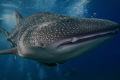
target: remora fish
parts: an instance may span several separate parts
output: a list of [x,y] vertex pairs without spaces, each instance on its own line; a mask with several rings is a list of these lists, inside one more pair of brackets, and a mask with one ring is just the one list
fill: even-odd
[[60,64],[70,59],[75,58],[79,56],[87,53],[91,51],[97,47],[107,42],[111,39],[112,39],[115,34],[119,31],[120,27],[120,25],[114,22],[108,20],[89,18],[79,18],[66,16],[52,13],[46,12],[42,12],[36,13],[26,18],[22,18],[22,16],[16,11],[14,11],[15,16],[17,24],[10,35],[9,34],[7,31],[1,28],[0,28],[5,35],[6,35],[7,39],[11,44],[13,48],[6,50],[0,51],[0,54],[13,54],[21,56],[21,57],[37,61],[42,64],[51,67],[56,66],[56,63],[60,63]]

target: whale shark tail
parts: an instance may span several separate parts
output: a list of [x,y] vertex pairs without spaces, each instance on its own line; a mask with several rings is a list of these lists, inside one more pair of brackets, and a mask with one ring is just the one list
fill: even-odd
[[9,35],[9,31],[8,33],[4,28],[0,27],[0,30],[4,35],[7,39],[7,40],[9,43],[11,47],[11,48],[15,47],[15,46],[11,39],[8,38],[10,34]]
[[0,27],[0,31],[4,34],[7,39],[9,35],[10,35],[4,28]]
[[[0,32],[2,32],[7,39],[7,40],[9,43],[11,47],[12,48],[16,47],[15,46],[15,45],[12,40],[8,38],[10,34],[9,35],[9,31],[8,33],[4,28],[0,27]],[[12,53],[10,52],[14,50],[13,49],[11,49],[13,50],[10,49],[6,50],[0,51],[0,54],[13,54],[13,51]],[[16,60],[16,55],[14,55],[14,56]]]

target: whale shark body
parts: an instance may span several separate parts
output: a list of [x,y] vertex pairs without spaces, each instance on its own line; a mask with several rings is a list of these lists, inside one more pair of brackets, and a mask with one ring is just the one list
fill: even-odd
[[115,34],[119,31],[120,27],[120,25],[114,22],[108,20],[91,18],[79,18],[62,15],[57,14],[48,12],[39,12],[29,16],[25,18],[23,18],[19,12],[15,11],[14,10],[14,14],[16,19],[17,24],[15,28],[13,30],[11,34],[9,34],[6,30],[1,27],[0,28],[0,29],[4,34],[9,42],[11,46],[11,49],[4,50],[0,51],[0,54],[13,54],[18,55],[24,58],[34,60],[39,62],[40,64],[45,65],[49,67],[53,67],[58,65],[55,63],[59,63],[61,64],[66,61],[70,59],[72,59],[84,54],[85,54],[93,50],[99,46],[107,42],[114,37]]

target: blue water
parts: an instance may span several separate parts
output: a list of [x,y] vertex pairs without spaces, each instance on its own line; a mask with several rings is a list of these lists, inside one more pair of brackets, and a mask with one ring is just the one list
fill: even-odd
[[[118,33],[111,41],[100,47],[88,54],[79,57],[75,59],[70,60],[63,64],[59,64],[57,67],[53,68],[49,68],[42,66],[40,66],[37,62],[30,60],[25,59],[18,56],[15,60],[14,55],[0,55],[0,80],[120,80],[120,33]],[[37,12],[51,12],[70,16],[91,18],[96,18],[107,19],[116,22],[120,24],[120,0],[0,0],[0,20],[2,23],[0,22],[0,26],[2,26],[7,30],[10,32],[12,31],[16,24],[13,13],[13,9],[18,11],[25,17]],[[6,49],[10,48],[10,47],[4,36],[0,32],[0,50]]]

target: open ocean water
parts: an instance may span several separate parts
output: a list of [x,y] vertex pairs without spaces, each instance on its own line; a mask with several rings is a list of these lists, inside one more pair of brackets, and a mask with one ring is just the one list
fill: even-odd
[[[104,45],[89,53],[79,57],[75,59],[70,60],[63,64],[62,65],[60,64],[56,67],[52,68],[48,68],[43,66],[40,66],[37,62],[30,60],[25,59],[18,56],[15,60],[14,55],[0,55],[0,80],[120,80],[120,33],[118,33],[115,37],[114,39]],[[2,26],[7,30],[10,32],[12,31],[16,24],[15,18],[13,14],[13,10],[16,10],[20,12],[23,17],[25,17],[37,12],[50,12],[65,15],[77,17],[93,18],[97,18],[106,19],[116,22],[120,24],[120,0],[0,0],[0,26]],[[2,50],[10,48],[10,46],[7,41],[3,34],[0,31],[0,50]]]

